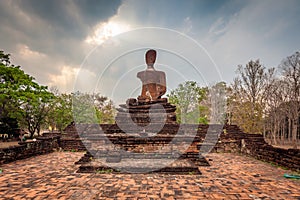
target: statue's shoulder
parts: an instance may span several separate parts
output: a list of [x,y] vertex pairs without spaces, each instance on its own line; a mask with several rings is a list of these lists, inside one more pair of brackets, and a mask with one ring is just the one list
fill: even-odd
[[153,70],[154,71],[150,70],[143,70],[145,71],[141,71],[137,73],[137,77],[142,77],[148,75],[156,75],[154,74],[158,75],[156,74],[165,75],[165,72],[161,71]]
[[165,72],[163,71],[156,71],[158,75],[159,74],[165,76]]
[[146,71],[141,71],[137,73],[137,77],[139,77],[144,76],[145,72]]

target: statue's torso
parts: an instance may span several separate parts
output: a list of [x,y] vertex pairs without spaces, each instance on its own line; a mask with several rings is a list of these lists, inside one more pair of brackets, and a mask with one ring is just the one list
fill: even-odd
[[144,98],[150,98],[151,100],[155,100],[160,98],[166,91],[166,77],[164,72],[162,71],[150,70],[146,70],[144,71],[138,72],[137,76],[142,82],[143,83],[141,97]]

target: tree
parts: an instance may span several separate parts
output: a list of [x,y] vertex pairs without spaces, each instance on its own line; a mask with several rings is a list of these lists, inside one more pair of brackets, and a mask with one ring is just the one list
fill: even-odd
[[271,137],[273,142],[276,146],[279,135],[281,138],[282,141],[284,136],[284,135],[282,131],[280,131],[284,128],[286,119],[285,108],[284,102],[287,102],[287,99],[289,95],[287,92],[286,87],[287,89],[285,82],[279,79],[277,79],[269,86],[266,101],[266,107],[269,109],[266,109],[265,128],[266,133],[267,133],[266,137]]
[[7,66],[10,64],[10,54],[5,54],[3,50],[0,50],[0,61],[2,65]]
[[289,100],[288,105],[286,112],[288,117],[289,123],[290,135],[293,141],[295,148],[298,134],[300,135],[299,131],[299,127],[300,105],[300,53],[298,52],[297,52],[290,56],[289,56],[282,61],[279,67],[281,68],[283,77],[283,80],[287,86],[288,94],[290,94],[288,98]]
[[0,51],[0,62],[1,60],[0,67],[0,121],[1,133],[5,133],[9,136],[14,135],[19,127],[18,120],[19,119],[21,110],[19,106],[20,104],[19,96],[21,96],[24,91],[25,86],[31,81],[30,77],[25,74],[20,68],[19,66],[10,65],[10,54],[6,54],[2,51]]
[[207,123],[208,121],[207,116],[208,108],[202,105],[201,104],[201,103],[207,96],[208,89],[199,87],[195,81],[186,81],[185,83],[179,84],[177,88],[173,90],[167,95],[169,99],[170,103],[175,104],[177,108],[176,113],[177,117],[177,121],[180,123],[200,123],[198,122]]
[[239,65],[237,70],[238,76],[234,80],[232,87],[232,93],[230,98],[233,105],[231,105],[232,118],[232,122],[242,127],[245,132],[254,133],[263,133],[263,123],[262,123],[265,106],[265,99],[268,86],[269,87],[270,83],[273,78],[275,69],[273,68],[267,70],[260,64],[259,60],[253,61],[251,59],[245,67]]
[[54,98],[53,94],[47,91],[47,88],[43,87],[39,87],[41,88],[36,88],[35,93],[27,97],[28,99],[21,106],[22,110],[22,114],[21,123],[26,127],[30,134],[31,139],[36,132],[39,136],[42,125],[46,123],[46,118],[48,114],[52,108],[51,106],[51,102]]
[[224,124],[225,122],[226,117],[227,97],[226,98],[228,89],[225,82],[219,82],[212,86],[209,90],[209,99],[211,111],[210,114],[210,123],[215,124]]
[[110,100],[106,97],[99,94],[100,93],[91,94],[76,92],[72,97],[73,113],[74,121],[77,123],[114,123],[115,109],[111,100]]
[[51,103],[50,105],[52,109],[50,111],[47,117],[47,124],[52,127],[50,128],[53,130],[58,130],[62,133],[63,129],[73,121],[72,108],[72,95],[70,94],[60,94],[57,92],[54,99]]
[[291,100],[300,101],[300,53],[298,52],[296,52],[296,53],[290,56],[289,56],[282,61],[279,67],[280,67],[282,71],[282,75],[284,76],[284,80],[289,83],[291,83],[289,85],[291,92]]
[[27,128],[30,133],[30,137],[32,137],[35,131],[39,132],[41,124],[45,118],[47,110],[47,103],[52,97],[51,93],[47,92],[47,87],[41,86],[35,82],[33,77],[27,74],[17,66],[10,64],[9,54],[5,54],[2,50],[0,52],[0,95],[1,119],[6,119],[8,118],[17,119],[20,125]]
[[9,66],[10,63],[9,58],[10,54],[6,54],[2,51],[0,51],[0,62],[1,60],[0,67],[0,102],[1,108],[0,117],[1,119],[8,118],[12,118],[17,108],[17,100],[15,97],[20,93],[18,90],[27,80],[28,82],[28,77],[24,77],[24,75],[21,70],[17,67],[13,66]]

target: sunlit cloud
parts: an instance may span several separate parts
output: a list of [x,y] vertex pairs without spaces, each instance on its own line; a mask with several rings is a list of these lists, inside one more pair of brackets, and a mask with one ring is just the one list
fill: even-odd
[[19,44],[17,48],[18,48],[19,54],[22,58],[27,59],[43,59],[47,56],[46,55],[37,51],[35,51],[31,50],[28,46],[24,44]]
[[106,22],[102,22],[95,26],[93,33],[87,37],[85,41],[90,44],[99,45],[103,43],[113,37],[117,35],[130,30],[130,28],[129,24],[122,23],[114,21],[110,21]]
[[59,85],[59,87],[60,91],[64,92],[66,91],[70,92],[73,91],[73,87],[75,78],[76,78],[79,71],[79,68],[76,68],[69,66],[66,65],[61,67],[61,74],[57,75],[50,75],[50,81],[49,86],[55,86]]

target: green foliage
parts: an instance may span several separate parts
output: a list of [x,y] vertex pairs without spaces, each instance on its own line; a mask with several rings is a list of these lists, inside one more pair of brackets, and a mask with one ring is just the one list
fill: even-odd
[[0,63],[3,65],[8,66],[10,63],[10,57],[9,59],[10,55],[11,54],[5,54],[4,51],[0,50]]
[[188,172],[189,175],[194,175],[196,173],[193,171]]
[[77,123],[114,123],[114,108],[112,102],[106,97],[102,96],[99,94],[90,94],[78,92],[74,94],[57,94],[54,100],[51,104],[52,108],[48,115],[47,119],[47,123],[51,126],[52,130],[55,129],[61,131],[74,120]]
[[207,107],[200,104],[203,100],[207,98],[208,89],[199,87],[195,81],[186,81],[185,83],[179,84],[177,88],[171,91],[171,92],[168,96],[170,103],[175,104],[177,108],[176,112],[177,118],[178,123],[206,123],[208,122],[207,115],[206,115],[209,109]]
[[30,137],[32,137],[35,131],[39,132],[41,126],[49,109],[48,106],[48,102],[53,98],[53,94],[47,91],[47,87],[41,86],[35,82],[34,83],[34,78],[27,74],[18,66],[10,65],[9,55],[0,50],[0,102],[1,114],[0,119],[10,118],[17,119],[21,127],[27,128],[30,133]]
[[72,95],[70,94],[57,94],[54,99],[51,103],[50,105],[52,109],[50,111],[47,117],[47,122],[49,126],[50,126],[52,130],[58,130],[62,133],[63,129],[73,121],[72,108]]
[[32,138],[34,133],[37,132],[39,136],[42,125],[46,122],[45,121],[47,116],[49,112],[52,108],[50,107],[51,103],[54,99],[54,95],[52,93],[48,92],[46,87],[40,86],[42,87],[37,87],[27,100],[21,105],[22,111],[22,117],[20,120],[21,124],[23,124],[27,128],[30,133],[30,138]]
[[113,169],[98,169],[97,168],[96,173],[101,174],[106,174],[114,172],[113,171]]
[[263,128],[263,122],[262,124],[263,114],[263,109],[259,103],[254,104],[250,102],[234,102],[235,109],[234,107],[233,112],[233,114],[231,118],[232,121],[240,126],[244,132],[249,133],[261,133]]
[[103,96],[98,93],[94,94],[90,94],[77,92],[73,96],[73,116],[76,123],[113,123],[114,121],[115,110],[112,101],[107,98],[108,97]]

